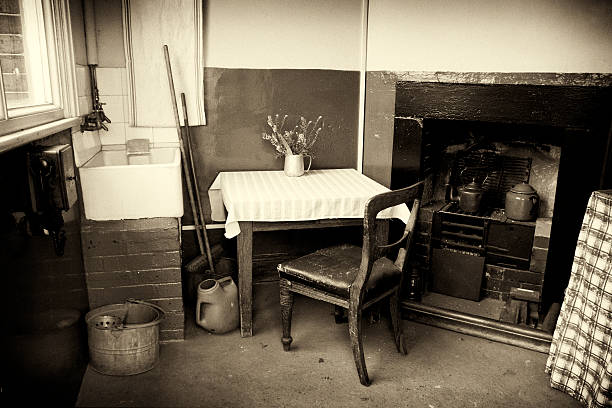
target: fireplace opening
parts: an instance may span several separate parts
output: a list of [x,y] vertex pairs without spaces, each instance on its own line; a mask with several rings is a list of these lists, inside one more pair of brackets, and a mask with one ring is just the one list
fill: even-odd
[[[564,129],[547,126],[434,119],[425,119],[416,126],[422,126],[421,137],[418,150],[423,151],[419,158],[420,177],[430,178],[430,201],[423,206],[419,225],[414,266],[420,270],[421,300],[424,304],[462,310],[507,323],[528,325],[533,328],[541,327],[543,320],[540,306],[544,283],[545,263],[548,251]],[[505,213],[506,193],[523,182],[536,190],[538,198],[536,214],[529,220],[514,220]],[[395,118],[395,132],[397,140],[411,138],[415,120],[410,118]],[[482,193],[475,208],[461,207],[461,190],[471,186]],[[398,177],[405,169],[400,168],[402,150],[394,155],[393,180],[401,182]],[[531,298],[532,312],[521,315],[517,308],[524,304],[517,302],[523,298]]]
[[[492,339],[509,336],[506,342],[546,352],[564,291],[569,279],[577,237],[588,199],[593,190],[611,187],[608,158],[610,145],[610,114],[604,110],[611,98],[610,87],[507,84],[428,83],[399,81],[396,90],[391,188],[400,188],[422,179],[426,180],[426,192],[417,227],[416,242],[404,311],[420,321]],[[532,219],[518,219],[507,216],[505,205],[506,193],[521,182],[527,184],[537,191],[539,202]],[[459,204],[464,191],[467,198],[473,199],[475,190],[481,194],[478,200],[466,200],[477,208]]]

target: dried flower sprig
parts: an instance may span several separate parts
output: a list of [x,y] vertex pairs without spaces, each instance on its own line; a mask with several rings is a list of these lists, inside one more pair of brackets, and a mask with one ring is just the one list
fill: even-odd
[[323,117],[319,116],[315,122],[307,121],[302,115],[296,126],[291,130],[284,130],[285,123],[289,115],[285,115],[281,118],[279,114],[273,117],[269,114],[267,118],[267,123],[272,132],[268,133],[266,132],[262,133],[262,138],[269,141],[275,148],[277,152],[277,156],[298,154],[311,155],[311,150],[315,143],[323,127],[318,127]]

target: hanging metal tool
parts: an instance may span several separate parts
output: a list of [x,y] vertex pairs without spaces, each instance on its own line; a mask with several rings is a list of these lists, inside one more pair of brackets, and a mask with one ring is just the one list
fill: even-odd
[[90,76],[90,80],[92,97],[93,101],[92,112],[87,115],[85,119],[85,123],[81,127],[82,132],[86,130],[91,131],[101,129],[108,131],[108,127],[103,122],[111,123],[111,120],[106,115],[102,107],[105,103],[100,102],[99,93],[97,86],[96,69],[96,65],[89,64]]
[[105,104],[100,102],[99,93],[97,86],[96,69],[98,64],[97,53],[97,45],[95,19],[95,9],[93,0],[85,0],[83,4],[84,20],[87,58],[90,76],[90,83],[92,102],[92,111],[85,117],[85,121],[81,128],[82,131],[92,131],[102,129],[108,131],[108,127],[103,122],[111,123],[111,121],[104,112],[102,106]]

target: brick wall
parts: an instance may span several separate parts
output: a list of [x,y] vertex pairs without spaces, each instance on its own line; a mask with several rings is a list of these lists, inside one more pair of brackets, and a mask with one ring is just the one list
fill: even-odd
[[552,218],[537,218],[536,225],[530,265],[530,271],[542,274],[542,281],[545,272],[549,246],[552,222]]
[[507,300],[512,287],[527,289],[542,292],[543,274],[529,271],[496,265],[488,264],[485,267],[485,281],[483,291],[485,297],[493,298],[503,300]]
[[128,297],[151,302],[161,307],[167,313],[160,326],[160,341],[184,340],[184,314],[182,294],[180,238],[178,220],[174,218],[154,218],[152,219],[109,221],[83,221],[81,228],[81,234],[85,272],[90,308],[92,309],[108,304],[123,303]]
[[16,228],[8,234],[3,234],[2,237],[7,239],[0,250],[0,268],[3,273],[3,284],[0,292],[2,296],[2,305],[10,307],[11,319],[25,319],[27,315],[43,312],[52,309],[75,309],[81,312],[86,312],[88,306],[85,279],[82,269],[80,232],[78,218],[78,206],[74,205],[68,213],[64,213],[65,223],[64,228],[66,239],[63,257],[55,254],[50,236],[41,235],[27,236]]

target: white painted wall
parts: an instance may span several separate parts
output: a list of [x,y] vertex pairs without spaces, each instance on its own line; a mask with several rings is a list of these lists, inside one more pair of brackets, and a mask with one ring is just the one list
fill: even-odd
[[612,73],[612,1],[602,0],[370,0],[367,57],[369,70],[415,71],[516,72],[579,72]]
[[362,0],[207,0],[204,5],[205,23],[204,43],[205,65],[209,67],[242,68],[269,68],[359,70],[361,61],[362,25]]

